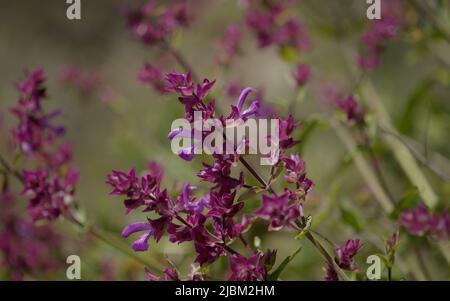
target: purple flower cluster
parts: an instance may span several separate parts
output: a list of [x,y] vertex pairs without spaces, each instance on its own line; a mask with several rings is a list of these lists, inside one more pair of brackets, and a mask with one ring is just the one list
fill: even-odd
[[247,25],[257,38],[259,47],[263,48],[274,45],[291,48],[302,51],[309,50],[311,46],[310,39],[302,22],[294,18],[285,18],[286,14],[290,8],[290,1],[279,2],[275,1],[252,1],[250,4],[246,14],[246,21]]
[[11,130],[13,136],[13,140],[17,147],[24,153],[28,155],[35,154],[39,154],[45,151],[45,148],[52,144],[54,140],[65,132],[64,128],[51,123],[54,118],[60,115],[61,111],[57,110],[47,114],[42,109],[42,102],[46,97],[46,90],[43,84],[45,80],[45,76],[42,68],[39,68],[27,74],[27,79],[23,82],[17,83],[17,89],[20,94],[17,105],[10,110],[19,120],[19,124]]
[[[361,249],[363,245],[361,243],[359,239],[355,240],[351,239],[346,241],[345,245],[339,247],[335,247],[335,252],[336,256],[335,258],[335,262],[340,268],[344,270],[353,271],[357,270],[357,266],[353,259],[353,258]],[[330,281],[338,281],[338,276],[334,268],[329,264],[326,265],[326,271],[325,280]]]
[[401,214],[399,222],[410,235],[417,236],[429,236],[438,239],[446,240],[450,239],[450,215],[447,208],[441,214],[435,213],[430,212],[428,208],[422,203],[415,208],[406,210]]
[[15,142],[22,152],[34,159],[37,166],[35,170],[24,171],[22,176],[24,187],[22,194],[29,199],[28,210],[34,220],[45,219],[53,219],[66,212],[72,203],[75,190],[75,186],[78,181],[78,170],[69,166],[72,158],[70,147],[66,142],[59,147],[55,144],[57,137],[61,136],[65,131],[63,127],[55,126],[50,123],[51,119],[58,115],[60,110],[46,115],[40,102],[46,97],[44,85],[45,77],[41,67],[30,73],[25,81],[17,85],[20,95],[17,105],[12,109],[12,113],[18,117],[20,123],[11,130]]
[[364,53],[358,57],[358,63],[362,70],[369,71],[374,69],[379,65],[380,59],[380,54],[383,50],[388,42],[396,37],[401,26],[402,14],[402,4],[400,0],[392,0],[382,4],[382,18],[378,20],[373,20],[370,27],[361,37],[361,42],[366,48]]
[[0,266],[5,267],[11,280],[23,280],[26,275],[37,276],[41,273],[46,273],[55,272],[61,265],[64,261],[58,254],[61,247],[61,237],[55,234],[49,225],[37,226],[33,223],[24,219],[14,212],[14,200],[13,196],[9,190],[5,189],[0,193],[0,204],[2,208],[0,212],[0,255]]
[[219,65],[224,66],[228,66],[232,61],[236,57],[241,53],[240,44],[242,37],[242,31],[239,24],[230,24],[226,29],[223,35],[219,41],[217,46],[218,50],[218,54],[216,56],[216,61]]
[[[170,242],[178,244],[192,240],[197,255],[194,261],[201,266],[215,262],[220,256],[230,255],[231,280],[262,280],[267,279],[269,263],[273,263],[275,254],[264,254],[259,251],[254,251],[247,257],[232,249],[230,245],[237,239],[244,239],[243,235],[259,217],[270,222],[269,230],[275,231],[294,226],[295,221],[302,216],[301,202],[311,189],[312,181],[306,177],[305,163],[297,155],[289,156],[285,155],[285,150],[297,144],[292,135],[297,126],[290,115],[287,119],[280,119],[279,135],[280,139],[281,157],[272,170],[272,175],[278,167],[286,169],[288,182],[293,184],[293,191],[286,188],[280,196],[270,189],[270,193],[262,195],[262,207],[251,214],[243,214],[244,202],[238,197],[249,191],[243,171],[233,171],[243,158],[241,154],[220,154],[214,153],[211,157],[213,162],[203,162],[203,169],[196,175],[203,181],[211,184],[212,188],[200,198],[195,197],[196,187],[186,183],[176,197],[171,197],[166,189],[161,187],[162,169],[154,164],[138,176],[134,168],[127,172],[114,170],[108,177],[107,183],[113,187],[111,194],[125,197],[124,202],[128,212],[141,207],[146,214],[152,212],[154,217],[126,226],[122,233],[123,238],[140,232],[139,238],[133,242],[132,247],[135,251],[144,251],[149,249],[149,239],[153,237],[157,243],[164,234],[168,235]],[[171,73],[166,75],[167,90],[178,94],[178,99],[185,109],[185,119],[193,123],[193,111],[200,111],[204,118],[216,118],[224,122],[226,118],[222,116],[215,116],[214,100],[207,96],[216,81],[205,79],[199,84],[193,82],[190,74]],[[240,94],[226,119],[253,118],[259,115],[259,100],[253,100],[249,106],[244,105],[253,89],[246,88]],[[177,280],[179,275],[169,268],[161,278],[148,273],[150,280]],[[194,155],[191,150],[187,150],[179,155],[184,159],[191,160]],[[169,140],[182,133],[178,129],[168,134]]]
[[180,0],[165,6],[160,6],[157,1],[151,0],[142,6],[136,9],[132,9],[127,12],[127,25],[133,36],[133,37],[147,45],[154,45],[165,41],[169,35],[180,27],[184,27],[189,25],[190,17],[188,13],[188,6],[186,0]]

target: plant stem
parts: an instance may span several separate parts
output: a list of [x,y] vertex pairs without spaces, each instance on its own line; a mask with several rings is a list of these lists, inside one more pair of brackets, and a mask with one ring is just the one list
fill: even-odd
[[269,190],[269,192],[274,193],[273,189],[267,184],[267,183],[256,171],[241,155],[239,158],[240,161],[246,168],[265,189]]

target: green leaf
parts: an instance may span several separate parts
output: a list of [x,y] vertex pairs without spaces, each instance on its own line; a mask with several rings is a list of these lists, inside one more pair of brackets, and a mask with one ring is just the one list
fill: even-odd
[[270,273],[267,280],[272,281],[277,281],[280,275],[286,267],[296,256],[301,250],[301,247],[300,247],[293,252],[295,253],[293,253],[284,259],[276,269],[274,272]]

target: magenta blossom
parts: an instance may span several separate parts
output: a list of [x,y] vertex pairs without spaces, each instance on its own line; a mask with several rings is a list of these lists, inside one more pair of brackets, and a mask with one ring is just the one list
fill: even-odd
[[258,252],[250,257],[247,258],[240,255],[234,255],[229,257],[229,261],[231,270],[231,274],[229,278],[230,281],[261,281],[266,280],[267,275],[262,258],[262,254]]
[[167,85],[165,80],[164,79],[163,73],[161,69],[157,67],[155,67],[148,63],[145,63],[143,67],[139,70],[138,74],[138,78],[139,82],[145,85],[150,86],[157,92],[161,94],[164,94],[168,92],[167,89]]
[[401,26],[403,10],[401,0],[392,0],[382,4],[382,18],[378,20],[373,20],[368,30],[362,34],[361,39],[362,44],[365,46],[365,51],[358,57],[357,61],[363,71],[370,71],[376,68],[380,62],[380,56],[387,43],[394,39],[397,36]]
[[403,226],[410,235],[417,236],[430,236],[434,238],[441,239],[445,240],[450,238],[450,214],[448,213],[448,209],[445,209],[442,214],[434,213],[430,212],[428,208],[422,203],[418,207],[411,209],[406,210],[401,214],[399,223]]
[[359,252],[362,247],[362,245],[359,239],[355,240],[351,239],[346,242],[344,246],[335,248],[336,256],[335,260],[338,265],[343,269],[353,271],[356,269],[356,265],[353,260],[353,257]]
[[292,196],[290,192],[286,190],[283,194],[279,196],[275,195],[268,196],[263,194],[262,201],[262,207],[256,211],[255,210],[255,215],[270,222],[269,230],[273,231],[277,231],[285,227],[290,227],[296,220],[300,215],[300,204],[292,200]]
[[346,116],[347,121],[353,124],[361,125],[364,124],[365,116],[365,112],[364,110],[358,101],[352,96],[348,96],[348,97],[341,99],[336,99],[335,104]]
[[310,67],[308,65],[304,64],[299,64],[296,68],[294,72],[294,78],[296,82],[297,87],[301,87],[304,86],[310,77],[311,73]]
[[47,171],[42,170],[32,171],[24,171],[23,175],[24,183],[24,191],[21,193],[29,199],[28,211],[34,220],[45,219],[54,219],[67,211],[74,200],[75,186],[77,184],[79,177],[78,171],[74,169],[69,169],[64,178],[61,178],[50,175]]
[[218,53],[216,57],[217,63],[223,66],[227,66],[231,63],[233,59],[241,53],[240,47],[240,43],[242,36],[241,27],[237,24],[232,24],[227,27],[224,33],[222,38],[218,41]]
[[164,43],[166,38],[180,27],[188,26],[190,17],[189,17],[188,12],[187,1],[181,1],[163,6],[159,6],[156,0],[151,0],[137,9],[129,10],[127,14],[127,25],[133,36],[133,37],[147,45],[154,45],[160,43]]
[[44,86],[45,78],[42,67],[28,73],[27,79],[23,82],[17,84],[17,88],[20,93],[20,97],[16,106],[10,110],[19,120],[18,125],[11,130],[15,144],[26,154],[39,154],[44,153],[57,137],[62,135],[65,131],[64,127],[56,126],[51,123],[52,119],[60,115],[61,111],[57,110],[47,114],[43,112],[41,102],[46,96],[46,90]]

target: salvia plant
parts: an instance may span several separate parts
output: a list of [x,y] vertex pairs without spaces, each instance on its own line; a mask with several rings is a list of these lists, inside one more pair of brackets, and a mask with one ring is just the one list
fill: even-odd
[[[222,280],[255,281],[290,279],[302,274],[298,266],[311,264],[309,257],[320,258],[320,265],[312,267],[314,276],[300,277],[336,281],[376,279],[395,280],[405,279],[428,280],[447,276],[450,259],[450,216],[448,208],[448,175],[427,156],[408,135],[412,133],[411,108],[400,122],[393,122],[372,82],[394,44],[419,43],[422,50],[434,47],[433,40],[448,43],[450,35],[446,21],[436,20],[439,11],[449,11],[449,3],[443,0],[431,6],[420,1],[383,0],[381,18],[361,23],[350,16],[341,29],[314,24],[308,17],[317,15],[316,1],[268,0],[232,1],[240,12],[239,17],[214,33],[214,39],[210,44],[210,63],[216,71],[214,77],[203,70],[207,60],[196,63],[179,43],[183,32],[199,30],[197,24],[208,9],[209,1],[150,1],[134,6],[120,6],[119,10],[130,38],[146,51],[159,53],[162,59],[142,60],[135,81],[152,90],[152,98],[163,98],[164,105],[174,109],[170,119],[181,119],[192,128],[176,127],[158,134],[170,156],[190,177],[173,179],[172,163],[152,158],[148,163],[124,168],[113,168],[101,181],[109,191],[106,203],[117,208],[115,200],[123,201],[124,211],[114,223],[121,225],[103,229],[90,219],[77,192],[84,174],[79,172],[63,123],[68,112],[51,108],[59,102],[50,97],[46,74],[42,67],[28,70],[14,85],[18,98],[6,113],[12,125],[1,122],[5,146],[0,155],[0,277],[13,280],[44,279],[65,269],[65,250],[74,243],[60,224],[75,225],[84,244],[104,243],[138,265],[138,279],[145,277],[150,281],[181,280]],[[103,110],[127,121],[124,97],[111,85],[100,67],[87,69],[75,64],[62,64],[55,83],[84,100],[100,99]],[[289,84],[290,100],[278,103],[266,94],[269,86],[247,84],[232,68],[247,57],[249,39],[261,54],[272,48],[290,71],[286,75],[267,67],[269,76],[284,77]],[[316,35],[340,41],[347,30],[358,31],[355,50],[342,50],[350,83],[346,87],[338,81],[318,81],[318,68],[308,58],[314,55]],[[248,136],[230,136],[228,130],[215,140],[209,152],[199,153],[192,144],[172,154],[168,147],[185,138],[203,146],[218,127],[235,129],[243,123],[269,119],[277,124],[262,140],[277,147],[277,156],[248,154],[253,146]],[[327,169],[305,161],[304,149],[320,128],[332,129],[348,153],[336,170],[323,171],[334,179],[314,179],[310,168]],[[412,106],[448,75],[448,58],[435,55],[447,70],[436,74],[412,96]],[[97,278],[114,280],[115,263],[97,260]],[[366,271],[370,254],[379,257],[381,273],[375,277]],[[320,112],[306,117],[301,109],[314,94]],[[363,183],[361,187],[346,187],[345,175],[351,167]],[[196,117],[216,121],[214,127],[198,129]],[[319,225],[332,218],[338,225],[335,230]],[[260,156],[270,160],[271,165],[260,165]],[[448,159],[436,153],[442,165],[448,164]],[[401,178],[401,186],[392,181],[393,174]],[[330,190],[326,196],[316,193],[315,189]],[[345,188],[351,191],[345,199],[340,196]],[[169,120],[163,130],[171,128]],[[235,142],[230,150],[228,141]]]

